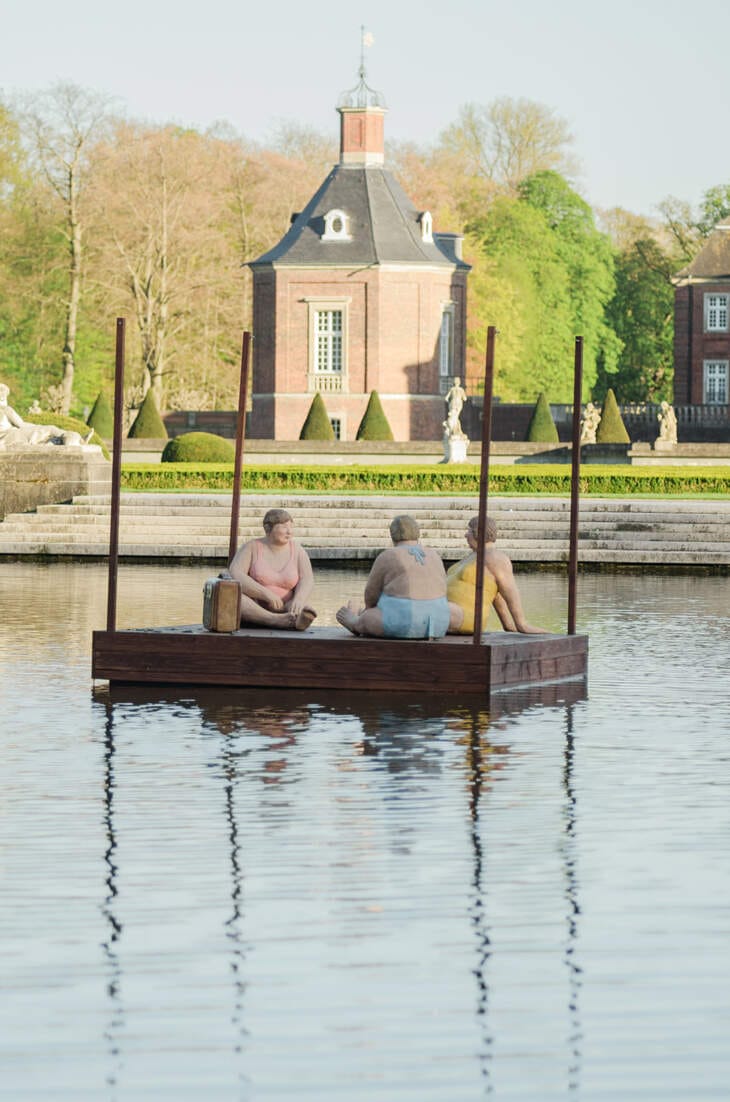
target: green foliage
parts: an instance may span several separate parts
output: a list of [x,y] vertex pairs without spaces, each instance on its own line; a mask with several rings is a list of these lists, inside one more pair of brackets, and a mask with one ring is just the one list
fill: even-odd
[[[42,413],[27,414],[22,419],[28,423],[40,425],[51,425],[65,431],[73,431],[79,433],[84,439],[88,434],[91,426],[82,420],[58,413]],[[105,457],[109,458],[109,452],[102,438],[96,430],[88,443],[100,446]]]
[[630,438],[623,422],[613,390],[609,387],[604,402],[601,417],[596,433],[596,443],[630,443]]
[[714,229],[718,222],[730,216],[730,184],[713,186],[705,192],[700,207],[700,216],[696,224],[699,231],[703,237],[707,237]]
[[614,370],[609,372],[604,361],[599,362],[597,381],[592,394],[594,400],[602,401],[609,386],[618,389],[625,401],[652,401],[671,400],[673,375],[674,293],[670,275],[680,267],[679,259],[668,254],[651,238],[641,237],[617,255],[615,260],[616,290],[606,312],[606,320],[624,346]]
[[335,440],[335,435],[321,395],[318,391],[314,397],[300,433],[299,440]]
[[394,439],[392,431],[384,411],[377,391],[373,390],[370,395],[366,409],[357,431],[356,440],[377,441],[390,441]]
[[[243,468],[242,485],[245,491],[339,493],[478,495],[479,489],[479,466],[439,465],[430,466],[380,466],[368,468],[353,466],[279,466]],[[597,464],[581,468],[580,493],[601,495],[728,494],[730,490],[730,475],[706,468],[692,467],[637,468]],[[233,464],[202,466],[191,464],[125,464],[122,471],[122,486],[125,490],[190,491],[232,491]],[[489,493],[569,496],[571,475],[569,464],[490,466]]]
[[169,440],[164,449],[161,456],[161,463],[210,463],[217,464],[231,462],[235,460],[235,447],[230,441],[218,435],[205,432],[193,432],[180,435]]
[[596,229],[590,208],[556,172],[547,171],[534,174],[519,185],[517,198],[503,196],[494,201],[485,215],[470,226],[470,238],[485,258],[476,268],[477,311],[489,307],[490,319],[508,339],[498,349],[496,388],[503,401],[531,401],[541,389],[549,392],[555,401],[571,401],[575,335],[584,336],[584,385],[587,393],[595,383],[598,355],[612,369],[621,344],[604,319],[604,311],[614,292],[613,257],[609,239]]
[[168,434],[156,405],[151,388],[146,394],[128,434],[129,438],[144,439],[160,439],[167,438]]
[[114,426],[113,412],[109,403],[103,392],[100,392],[87,419],[87,424],[95,429],[99,435],[108,439],[113,436]]
[[536,404],[527,431],[526,440],[532,442],[559,442],[559,437],[545,393],[541,391]]

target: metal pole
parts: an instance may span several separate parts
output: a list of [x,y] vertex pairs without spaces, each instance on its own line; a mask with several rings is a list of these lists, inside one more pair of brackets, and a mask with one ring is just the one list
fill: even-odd
[[239,395],[233,485],[232,507],[231,514],[228,561],[230,565],[237,549],[242,465],[245,434],[246,405],[247,399],[251,335],[250,331],[243,331],[241,365],[239,384]]
[[115,371],[113,449],[111,487],[110,532],[108,571],[107,630],[113,633],[116,629],[116,612],[118,560],[119,522],[121,463],[123,420],[124,385],[125,325],[125,318],[116,318],[116,352]]
[[571,472],[571,497],[568,577],[568,620],[567,633],[571,635],[576,633],[576,595],[577,589],[579,494],[580,456],[580,434],[583,352],[583,337],[578,335],[575,339],[573,411]]
[[478,646],[481,640],[482,622],[482,599],[484,584],[484,554],[489,472],[489,463],[491,439],[492,399],[494,368],[494,351],[496,332],[495,326],[488,326],[485,369],[483,415],[477,542],[477,561],[473,643]]

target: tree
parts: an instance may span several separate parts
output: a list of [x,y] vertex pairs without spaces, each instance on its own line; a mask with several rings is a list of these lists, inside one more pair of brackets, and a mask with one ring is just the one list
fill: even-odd
[[394,439],[392,431],[384,411],[377,391],[373,390],[370,395],[366,409],[356,433],[356,439],[371,441],[390,441]]
[[318,391],[314,397],[300,433],[299,440],[308,440],[323,441],[335,439],[334,431],[321,395]]
[[72,402],[79,309],[81,294],[84,252],[85,214],[84,198],[90,181],[89,152],[91,145],[100,138],[109,118],[109,99],[69,83],[59,82],[44,92],[27,99],[22,121],[35,158],[47,182],[62,208],[67,250],[67,289],[65,297],[65,319],[62,354],[61,411],[67,415]]
[[556,172],[542,171],[524,180],[519,189],[520,198],[545,215],[555,240],[557,253],[565,266],[570,290],[570,305],[574,335],[582,335],[584,339],[583,373],[588,387],[596,378],[599,359],[608,372],[615,370],[622,343],[605,320],[605,311],[614,294],[615,284],[613,251],[607,237],[596,228],[593,213],[587,203]]
[[545,393],[541,391],[536,404],[526,434],[526,440],[532,442],[541,442],[550,443],[559,441],[559,437]]
[[623,422],[613,389],[608,388],[604,402],[601,417],[596,433],[596,443],[630,443],[630,438]]
[[609,386],[618,388],[625,401],[658,401],[671,398],[673,371],[673,343],[674,289],[670,278],[676,265],[652,238],[640,237],[615,257],[616,290],[606,310],[606,320],[622,343],[623,348],[614,371],[610,372],[599,361],[597,381],[592,396],[601,401]]
[[[240,333],[243,276],[236,238],[236,218],[232,202],[233,174],[240,161],[240,150],[230,143],[176,127],[150,128],[133,124],[118,125],[111,141],[98,148],[94,219],[97,246],[92,264],[95,283],[108,300],[119,301],[123,313],[131,304],[136,324],[136,344],[141,366],[141,391],[152,388],[158,408],[203,408],[234,400],[236,383],[237,349]],[[125,179],[125,188],[118,188],[119,178]]]
[[461,159],[466,173],[474,177],[483,177],[513,191],[527,177],[543,170],[551,170],[570,177],[575,176],[577,164],[570,150],[573,140],[566,122],[551,109],[539,103],[523,98],[500,97],[486,105],[470,103],[461,108],[457,120],[442,133],[439,144]]

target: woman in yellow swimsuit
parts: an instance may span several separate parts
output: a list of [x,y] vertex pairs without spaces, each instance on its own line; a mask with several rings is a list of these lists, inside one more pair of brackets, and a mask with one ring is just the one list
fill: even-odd
[[[482,612],[482,628],[484,629],[490,608],[494,607],[504,630],[529,634],[545,634],[547,630],[529,624],[525,617],[511,562],[507,554],[496,549],[497,530],[494,522],[486,517],[485,527],[484,572]],[[447,573],[447,597],[452,609],[448,632],[454,634],[472,634],[474,627],[474,618],[476,591],[476,558],[478,519],[476,515],[470,519],[466,532],[466,539],[471,552],[458,562],[451,566]]]

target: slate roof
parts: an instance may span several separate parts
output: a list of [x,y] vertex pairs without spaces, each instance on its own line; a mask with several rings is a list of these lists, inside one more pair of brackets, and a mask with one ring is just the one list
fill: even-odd
[[[275,247],[249,264],[253,268],[270,265],[283,266],[363,267],[391,263],[450,267],[469,270],[470,266],[455,255],[455,236],[433,233],[433,243],[423,242],[418,211],[389,171],[377,166],[354,166],[339,164],[334,167],[305,208],[296,218],[288,231]],[[325,213],[339,209],[347,215],[350,240],[322,240]]]
[[730,278],[730,216],[718,222],[716,226],[695,258],[674,277],[678,280],[692,278],[705,279]]

